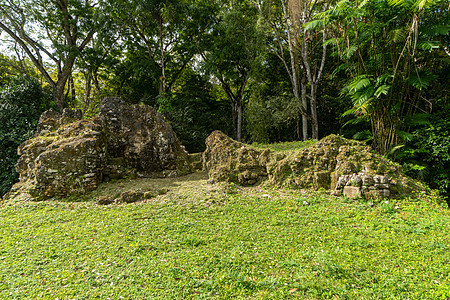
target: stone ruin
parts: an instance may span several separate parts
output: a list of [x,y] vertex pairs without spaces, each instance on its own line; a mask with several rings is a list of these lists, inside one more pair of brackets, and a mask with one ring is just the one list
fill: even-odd
[[51,110],[44,112],[41,116],[35,136],[21,145],[18,150],[20,157],[16,165],[21,180],[14,185],[9,193],[5,195],[4,199],[20,198],[25,199],[43,199],[81,194],[96,189],[101,182],[111,179],[143,177],[171,177],[190,173],[192,168],[187,153],[169,124],[154,108],[144,105],[127,105],[118,96],[103,99],[97,116],[89,120],[82,119],[81,111],[65,109],[62,114]]
[[284,186],[294,188],[305,189],[309,188],[330,190],[335,195],[344,195],[348,197],[382,198],[398,195],[405,195],[415,191],[426,190],[422,184],[407,177],[403,174],[401,166],[375,153],[367,146],[360,142],[349,140],[336,135],[331,135],[322,139],[315,145],[295,151],[287,152],[278,152],[267,149],[261,150],[235,141],[219,131],[215,131],[207,138],[206,143],[207,148],[203,154],[203,165],[211,181],[226,181],[248,186],[264,183],[275,186]]
[[206,140],[206,150],[201,154],[188,154],[180,143],[172,128],[154,108],[144,105],[126,105],[119,97],[109,97],[102,101],[98,115],[90,120],[82,119],[82,111],[66,109],[61,114],[52,110],[46,111],[41,116],[35,136],[21,145],[18,150],[20,157],[16,165],[20,180],[3,199],[26,199],[37,200],[83,194],[95,189],[104,181],[112,179],[144,177],[170,177],[184,175],[202,167],[206,170],[211,181],[226,181],[248,186],[264,183],[273,186],[282,186],[300,189],[320,189],[331,190],[332,194],[350,197],[381,198],[408,194],[414,191],[425,191],[425,186],[405,176],[400,166],[377,154],[364,144],[334,135],[328,136],[312,146],[294,151],[284,152],[258,149],[235,141],[219,131],[213,132]]

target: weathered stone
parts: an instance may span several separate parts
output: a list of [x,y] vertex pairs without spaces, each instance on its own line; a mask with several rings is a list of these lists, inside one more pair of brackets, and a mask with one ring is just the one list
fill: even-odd
[[[57,125],[57,130],[46,135],[39,135],[21,145],[19,152],[20,157],[16,165],[20,178],[18,187],[22,186],[27,190],[19,192],[27,192],[36,199],[43,199],[55,196],[63,196],[71,194],[81,194],[95,189],[102,180],[102,161],[105,156],[105,149],[102,137],[92,134],[99,131],[99,126],[86,120],[80,120],[62,127]],[[32,188],[27,184],[23,185],[27,180],[32,182]]]
[[319,188],[328,189],[330,185],[331,179],[331,177],[330,172],[326,171],[320,171],[314,173],[314,182],[313,180],[314,187]]
[[331,195],[335,196],[339,196],[343,193],[342,192],[341,190],[332,190],[331,193]]
[[380,183],[383,184],[389,184],[390,182],[390,180],[388,176],[381,176],[380,179]]
[[[172,129],[169,123],[165,121],[163,116],[150,106],[140,105],[128,106],[118,97],[110,97],[103,100],[99,109],[99,123],[101,124],[107,140],[107,150],[108,156],[106,162],[106,166],[113,172],[122,168],[133,170],[140,177],[171,177],[191,172],[187,153],[179,141]],[[123,159],[125,163],[115,164],[114,160],[118,158]]]
[[107,205],[111,204],[115,202],[115,199],[111,197],[101,197],[97,199],[97,204],[100,205]]
[[50,110],[45,111],[40,117],[37,127],[37,131],[36,136],[43,132],[48,133],[57,129],[60,125],[59,121],[61,117],[61,114],[57,112],[52,109],[48,109]]
[[[206,143],[207,148],[203,155],[203,165],[211,180],[236,182],[245,185],[251,185],[263,182],[277,186],[281,185],[298,188],[328,188],[336,190],[340,193],[344,189],[355,191],[359,196],[376,189],[375,184],[379,184],[383,195],[389,194],[383,190],[388,190],[390,194],[403,194],[408,191],[425,189],[420,183],[408,178],[403,174],[400,166],[373,152],[370,148],[359,142],[348,140],[339,136],[333,135],[326,137],[313,146],[296,151],[283,153],[257,149],[234,141],[219,131],[215,131],[207,138]],[[392,182],[390,178],[398,178]],[[358,189],[349,189],[353,187]]]
[[144,193],[140,191],[125,191],[127,192],[123,192],[120,197],[121,202],[128,203],[132,203],[140,201],[144,199]]
[[337,189],[338,182],[339,178],[338,174],[335,172],[331,172],[330,177],[330,188],[328,188],[332,190]]
[[374,181],[373,177],[368,175],[363,175],[362,178],[362,185],[365,186],[369,186],[374,185],[375,182]]
[[201,153],[195,153],[189,154],[189,162],[191,166],[192,170],[196,170],[201,171],[203,167],[202,159],[202,155],[203,153],[199,152]]
[[378,189],[389,189],[390,187],[390,185],[388,184],[377,183],[373,185]]
[[146,191],[145,193],[144,191],[143,198],[146,199],[150,199],[156,196],[156,193],[153,191]]
[[[345,176],[340,176],[336,185],[336,189],[341,189],[345,186],[346,186],[349,181],[348,180],[348,175],[343,175]],[[350,185],[349,183],[348,185]]]
[[164,177],[182,175],[191,171],[188,155],[178,140],[171,127],[157,111],[149,106],[141,105],[128,106],[118,98],[105,98],[101,105],[99,115],[91,120],[81,120],[81,111],[65,109],[62,115],[52,110],[46,111],[41,115],[36,136],[22,144],[18,150],[20,157],[16,165],[20,180],[4,198],[9,199],[25,195],[23,198],[45,199],[56,196],[66,196],[72,194],[83,194],[96,188],[104,179],[133,178],[137,176],[146,177]]
[[268,156],[268,151],[258,150],[248,147],[241,143],[235,141],[219,131],[214,131],[206,140],[206,149],[203,154],[203,168],[208,171],[209,177],[218,181],[224,181],[235,182],[244,185],[254,185],[267,177],[267,172],[263,162],[264,156]]
[[63,110],[62,117],[66,118],[75,119],[77,120],[82,119],[83,115],[81,109],[74,109],[64,108]]
[[353,186],[345,186],[343,189],[343,195],[347,197],[348,198],[354,199],[355,198],[359,198],[362,196],[361,189],[361,188]]
[[352,174],[350,178],[350,184],[351,186],[355,186],[360,187],[362,185],[362,181],[361,177],[357,174]]

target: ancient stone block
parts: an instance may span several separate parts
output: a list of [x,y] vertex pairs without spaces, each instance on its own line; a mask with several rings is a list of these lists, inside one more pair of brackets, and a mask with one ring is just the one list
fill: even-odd
[[325,189],[329,189],[331,179],[330,174],[330,172],[326,171],[320,171],[314,173],[314,179],[313,183],[315,188],[317,189],[321,188]]
[[121,202],[128,203],[132,203],[140,201],[144,199],[144,193],[140,191],[125,191],[127,192],[123,192],[120,197]]
[[360,187],[350,186],[345,186],[343,189],[343,195],[347,197],[352,199],[354,198],[358,198],[362,196],[361,189]]

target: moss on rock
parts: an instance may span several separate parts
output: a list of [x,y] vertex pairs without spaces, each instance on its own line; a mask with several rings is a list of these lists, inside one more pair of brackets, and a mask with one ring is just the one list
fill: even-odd
[[[243,185],[254,185],[262,182],[275,186],[286,186],[296,188],[307,188],[336,190],[342,192],[345,185],[352,185],[350,179],[354,180],[358,188],[362,187],[363,179],[368,183],[370,178],[381,175],[385,177],[397,178],[393,181],[389,181],[390,194],[404,194],[412,191],[423,190],[424,186],[404,175],[400,166],[375,153],[367,146],[360,142],[346,139],[340,136],[334,135],[327,136],[312,146],[295,151],[284,153],[277,152],[266,149],[255,149],[247,145],[235,141],[219,131],[214,131],[206,140],[206,149],[203,155],[203,165],[210,178],[216,181],[224,181],[233,182]],[[385,185],[374,188],[386,189]],[[343,179],[347,180],[342,184]]]
[[38,127],[38,133],[19,147],[19,159],[16,168],[20,175],[20,180],[4,198],[9,199],[46,199],[51,197],[81,194],[96,189],[100,183],[106,179],[115,179],[127,177],[166,177],[182,175],[191,172],[191,166],[187,153],[177,138],[171,127],[155,109],[144,105],[127,106],[120,98],[105,98],[101,105],[99,115],[89,120],[83,120],[79,111],[64,110],[63,115],[51,110],[42,114]]

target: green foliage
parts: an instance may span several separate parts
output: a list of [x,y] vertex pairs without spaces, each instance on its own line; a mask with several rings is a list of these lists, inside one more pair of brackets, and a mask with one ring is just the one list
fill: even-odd
[[321,19],[328,22],[330,31],[335,38],[333,44],[335,53],[343,63],[334,74],[344,70],[350,79],[342,90],[342,94],[351,98],[354,106],[343,115],[352,115],[367,122],[371,128],[373,146],[379,153],[387,153],[401,141],[400,133],[409,131],[408,119],[413,118],[425,101],[423,95],[439,77],[437,73],[445,66],[445,55],[442,50],[445,46],[446,23],[448,19],[448,11],[442,1],[418,1],[387,0],[383,1],[341,1],[334,7],[321,15]]
[[19,74],[24,75],[37,76],[36,71],[32,64],[29,60],[23,59],[25,60],[18,61],[14,59],[0,53],[0,87],[6,85],[14,76]]
[[[253,92],[245,111],[247,131],[252,142],[265,143],[271,142],[275,140],[288,140],[294,138],[295,134],[288,128],[294,128],[299,117],[299,111],[298,103],[294,98],[289,95],[282,95],[270,97],[261,93]],[[288,136],[289,132],[292,136]]]
[[36,79],[25,76],[19,76],[11,79],[9,84],[0,89],[0,151],[1,155],[0,160],[0,196],[8,191],[13,183],[17,180],[17,175],[14,166],[18,159],[17,150],[18,146],[24,141],[32,136],[37,124],[40,115],[47,107],[47,103],[45,96],[39,83]]
[[202,77],[191,70],[187,70],[180,79],[178,85],[167,99],[170,105],[170,108],[167,113],[168,117],[173,128],[181,142],[190,153],[200,152],[205,150],[205,139],[215,130],[220,130],[224,132],[232,132],[229,123],[231,118],[229,112],[229,105],[226,99],[222,99],[218,96],[214,97],[214,89],[219,89],[206,81]]
[[450,110],[448,103],[444,103],[439,112],[431,117],[433,120],[425,126],[417,129],[413,133],[411,139],[401,151],[396,154],[398,160],[402,162],[406,171],[409,176],[425,181],[433,188],[438,189],[447,199],[450,206],[450,121],[448,117]]
[[[202,180],[185,179],[172,182],[169,193],[144,204],[99,206],[90,201],[73,203],[52,201],[33,203],[18,203],[0,208],[0,233],[2,245],[0,252],[0,298],[53,299],[121,299],[322,299],[334,298],[351,299],[445,299],[450,297],[449,284],[448,242],[450,211],[432,203],[431,199],[423,197],[417,203],[412,199],[372,206],[365,202],[350,201],[321,194],[304,195],[297,191],[236,188],[228,194],[225,186],[215,185],[213,190]],[[113,191],[128,181],[119,181],[110,186]]]
[[254,75],[256,69],[260,63],[264,49],[264,37],[258,22],[259,17],[257,8],[247,1],[243,0],[230,3],[224,2],[223,7],[219,12],[211,29],[210,34],[206,35],[201,51],[201,55],[203,59],[203,68],[204,72],[220,84],[231,105],[233,130],[234,132],[233,137],[239,140],[242,138],[242,113],[248,90],[249,83]]
[[256,70],[250,87],[244,112],[246,137],[249,142],[264,143],[284,141],[290,141],[296,139],[296,126],[300,116],[299,104],[292,95],[292,90],[288,75],[283,66],[275,55],[270,53],[265,53],[264,62]]

